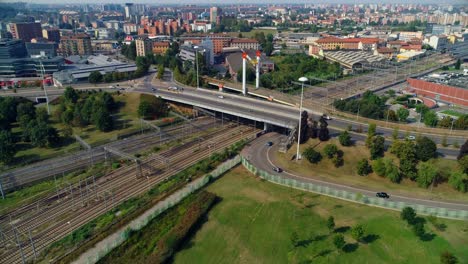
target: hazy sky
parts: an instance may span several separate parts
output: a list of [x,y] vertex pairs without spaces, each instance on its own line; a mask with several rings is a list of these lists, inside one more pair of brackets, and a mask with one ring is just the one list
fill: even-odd
[[249,0],[152,0],[138,0],[134,1],[128,0],[106,0],[102,1],[88,0],[72,1],[74,0],[23,0],[20,2],[37,3],[64,4],[69,3],[73,4],[86,3],[90,3],[94,4],[99,3],[120,3],[120,4],[128,2],[137,3],[144,3],[156,5],[169,4],[210,4],[214,5],[233,4],[271,3],[269,4],[278,3],[286,4],[299,3],[308,3],[312,4],[317,3],[345,3],[349,4],[372,3],[417,3],[415,4],[423,3],[436,4],[434,3],[443,4],[466,4],[468,0],[396,0],[326,0],[261,0],[257,1]]

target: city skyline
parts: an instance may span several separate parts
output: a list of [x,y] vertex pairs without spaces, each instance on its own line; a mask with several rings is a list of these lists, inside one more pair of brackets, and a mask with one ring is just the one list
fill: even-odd
[[[158,6],[161,5],[186,5],[190,4],[201,5],[230,5],[243,4],[241,5],[250,4],[254,5],[277,4],[291,4],[289,5],[302,4],[355,4],[428,4],[451,5],[461,5],[466,2],[463,0],[446,0],[442,1],[432,0],[421,1],[415,0],[411,0],[407,1],[403,0],[391,0],[383,2],[374,0],[333,0],[329,1],[321,0],[313,2],[309,0],[301,0],[289,1],[285,0],[259,1],[252,4],[252,1],[246,0],[234,0],[230,1],[218,0],[192,0],[194,1],[182,0],[175,1],[167,0],[161,0],[156,3],[146,0],[129,1],[127,0],[118,0],[114,1],[103,1],[98,4],[111,4],[109,3],[119,4],[131,3],[142,4],[146,4]],[[75,2],[71,1],[43,0],[24,0],[23,2],[33,4],[54,4],[61,5],[76,4]],[[89,0],[84,0],[79,3],[86,4],[97,4],[95,1]],[[13,2],[4,2],[7,3],[15,3]]]

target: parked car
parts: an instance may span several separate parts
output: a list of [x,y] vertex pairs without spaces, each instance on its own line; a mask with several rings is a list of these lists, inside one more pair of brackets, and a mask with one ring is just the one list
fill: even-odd
[[268,142],[267,141],[265,145],[268,146],[272,146],[273,144],[273,142],[269,141]]
[[220,99],[224,99],[224,96],[223,95],[219,95],[218,98]]
[[391,197],[386,193],[384,192],[378,192],[377,194],[376,192],[376,197],[387,199]]
[[277,167],[273,167],[273,171],[278,172],[276,173],[281,173],[283,170],[281,168]]
[[325,114],[323,114],[323,118],[327,120],[331,120],[331,117]]
[[411,135],[406,138],[409,140],[415,140],[416,139],[415,136],[411,136]]

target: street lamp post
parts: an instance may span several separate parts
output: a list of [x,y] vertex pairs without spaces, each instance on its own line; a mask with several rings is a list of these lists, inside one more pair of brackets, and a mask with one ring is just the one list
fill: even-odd
[[299,116],[298,136],[298,140],[296,157],[296,161],[300,160],[299,159],[300,140],[301,136],[301,124],[302,110],[303,96],[304,82],[308,81],[309,80],[305,77],[303,77],[299,78],[299,81],[302,82],[301,95],[300,107]]

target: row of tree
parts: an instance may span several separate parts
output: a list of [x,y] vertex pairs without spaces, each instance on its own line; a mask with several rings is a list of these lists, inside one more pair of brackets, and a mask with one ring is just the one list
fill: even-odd
[[[46,108],[37,108],[30,102],[24,99],[9,97],[0,97],[0,162],[6,163],[10,163],[13,159],[18,149],[17,143],[21,141],[29,143],[33,146],[40,147],[52,147],[61,141],[56,129],[50,125],[49,118]],[[15,136],[10,129],[17,124],[21,129],[22,133],[18,136]]]
[[67,87],[61,100],[54,114],[56,118],[66,125],[73,127],[84,127],[91,124],[95,125],[97,129],[105,132],[110,131],[114,128],[114,123],[111,113],[117,110],[117,106],[111,94],[104,92],[98,92],[94,91],[90,92],[78,92],[71,87]]

